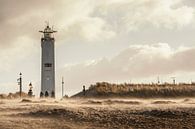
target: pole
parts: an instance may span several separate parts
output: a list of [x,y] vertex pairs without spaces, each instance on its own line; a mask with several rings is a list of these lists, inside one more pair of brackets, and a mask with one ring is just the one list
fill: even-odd
[[157,80],[157,84],[160,84],[160,79],[158,75]]
[[22,97],[22,73],[18,74],[20,75],[19,81],[20,89],[20,97]]
[[62,76],[62,99],[64,96],[64,78]]

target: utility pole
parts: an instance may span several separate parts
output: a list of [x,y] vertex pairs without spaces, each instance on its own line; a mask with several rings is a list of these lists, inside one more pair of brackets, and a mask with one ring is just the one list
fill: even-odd
[[176,82],[176,77],[171,77],[173,79],[173,83],[175,86]]
[[19,87],[20,98],[21,96],[22,98],[22,73],[18,74],[20,75],[19,79],[17,79]]
[[160,84],[160,79],[158,75],[157,80],[157,84]]
[[64,78],[62,76],[62,99],[64,96]]

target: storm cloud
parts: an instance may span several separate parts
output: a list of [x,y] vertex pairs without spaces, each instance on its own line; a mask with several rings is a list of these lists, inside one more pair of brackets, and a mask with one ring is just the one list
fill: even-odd
[[128,31],[140,28],[146,26],[150,25],[158,27],[173,28],[179,28],[191,24],[193,20],[194,16],[194,8],[187,5],[183,5],[183,0],[138,0],[107,0],[103,1],[91,0],[79,0],[75,1],[69,0],[59,0],[55,1],[49,0],[13,0],[9,1],[5,0],[1,0],[0,3],[0,46],[6,46],[13,43],[16,38],[26,36],[29,38],[36,38],[38,35],[37,31],[42,28],[45,21],[51,21],[51,24],[55,24],[59,32],[59,39],[72,38],[78,38],[85,39],[92,42],[98,39],[105,39],[110,38],[114,36],[118,33],[122,31]]
[[6,83],[13,84],[16,77],[15,73],[23,71],[27,81],[33,80],[37,86],[40,86],[40,41],[41,35],[38,31],[44,29],[46,24],[45,21],[49,21],[50,25],[54,25],[54,29],[59,32],[55,35],[56,41],[56,55],[57,85],[60,85],[61,76],[65,76],[67,80],[67,84],[72,91],[78,90],[83,83],[88,84],[98,81],[129,80],[129,78],[145,78],[160,75],[167,75],[177,73],[181,71],[186,72],[185,76],[189,73],[194,71],[194,42],[194,17],[195,5],[192,0],[102,0],[47,0],[1,0],[0,3],[0,60],[0,74],[5,76],[0,80],[0,84],[6,85]]

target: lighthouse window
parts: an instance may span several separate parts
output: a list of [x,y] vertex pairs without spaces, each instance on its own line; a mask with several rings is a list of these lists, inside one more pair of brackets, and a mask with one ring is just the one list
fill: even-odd
[[51,63],[47,63],[46,62],[45,67],[52,67],[52,64]]

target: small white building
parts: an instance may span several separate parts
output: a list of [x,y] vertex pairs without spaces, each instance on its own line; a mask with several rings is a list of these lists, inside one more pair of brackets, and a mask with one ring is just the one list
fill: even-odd
[[41,88],[40,97],[55,97],[55,43],[54,45],[55,41],[53,34],[53,33],[57,32],[50,28],[48,24],[44,30],[45,31],[38,31],[42,33],[43,33],[43,37],[41,39],[41,46],[42,50],[41,59]]

